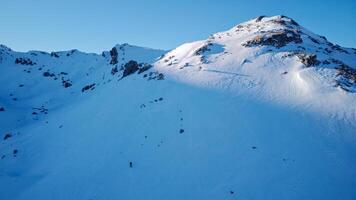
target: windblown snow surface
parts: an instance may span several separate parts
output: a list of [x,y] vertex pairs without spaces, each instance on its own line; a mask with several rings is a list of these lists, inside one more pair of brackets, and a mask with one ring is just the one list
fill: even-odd
[[168,52],[124,44],[117,46],[101,55],[85,53],[75,50],[51,53],[36,51],[24,53],[16,52],[5,46],[0,46],[0,199],[73,200],[159,199],[180,200],[215,199],[270,200],[301,199],[336,199],[351,200],[356,198],[356,50],[342,47],[331,43],[324,37],[312,33],[286,16],[265,17],[261,16],[224,32],[214,34],[205,40],[184,44]]

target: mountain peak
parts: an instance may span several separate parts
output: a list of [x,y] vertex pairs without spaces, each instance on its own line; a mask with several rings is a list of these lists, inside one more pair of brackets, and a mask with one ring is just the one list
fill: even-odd
[[284,15],[269,16],[261,15],[263,16],[256,17],[253,21],[257,23],[260,22],[268,22],[277,23],[282,25],[286,25],[299,26],[299,25],[296,21],[291,18]]

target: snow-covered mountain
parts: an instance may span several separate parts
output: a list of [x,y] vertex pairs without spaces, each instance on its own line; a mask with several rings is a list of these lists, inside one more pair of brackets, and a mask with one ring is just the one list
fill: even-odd
[[0,132],[2,136],[0,144],[0,199],[186,199],[356,199],[356,50],[341,47],[309,31],[290,18],[283,16],[266,17],[262,16],[238,25],[227,31],[214,34],[205,40],[184,44],[170,51],[165,51],[139,47],[126,44],[118,45],[100,55],[81,52],[77,50],[50,53],[38,51],[16,52],[5,46],[0,46]]

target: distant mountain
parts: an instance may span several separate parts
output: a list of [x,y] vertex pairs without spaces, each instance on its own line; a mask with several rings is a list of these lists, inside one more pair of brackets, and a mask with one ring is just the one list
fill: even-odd
[[166,51],[140,47],[127,44],[117,45],[100,55],[76,50],[49,53],[40,51],[16,52],[5,46],[0,47],[0,199],[74,199],[178,199],[345,199],[356,199],[356,66],[356,49],[344,48],[330,42],[325,37],[314,34],[286,16],[260,16],[226,31],[211,35],[208,39],[184,44],[170,51]]

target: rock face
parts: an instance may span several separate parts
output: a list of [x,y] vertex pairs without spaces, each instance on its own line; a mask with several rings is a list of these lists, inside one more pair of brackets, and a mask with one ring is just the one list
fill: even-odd
[[206,52],[211,50],[210,49],[209,47],[212,46],[212,43],[208,43],[204,45],[197,50],[195,51],[195,55],[201,55]]
[[317,56],[314,54],[308,54],[300,53],[297,55],[298,57],[305,66],[308,67],[315,66],[320,64],[320,61],[317,60]]
[[344,64],[343,64],[338,68],[339,70],[339,74],[337,75],[342,75],[346,78],[350,80],[352,83],[356,83],[356,69],[354,68],[352,68]]
[[129,75],[134,73],[139,70],[139,65],[136,61],[130,60],[129,62],[124,65],[124,69],[122,77],[123,78]]
[[138,69],[138,74],[140,74],[144,72],[145,72],[153,67],[151,64],[141,64],[139,70]]
[[117,47],[113,47],[110,51],[110,53],[111,59],[110,64],[114,65],[118,63],[118,52],[116,48]]
[[300,35],[297,31],[284,30],[282,31],[278,31],[274,32],[263,33],[263,35],[259,35],[250,40],[243,44],[243,46],[249,47],[258,46],[267,46],[265,45],[273,46],[279,48],[283,47],[292,42],[296,44],[299,44],[303,42]]

